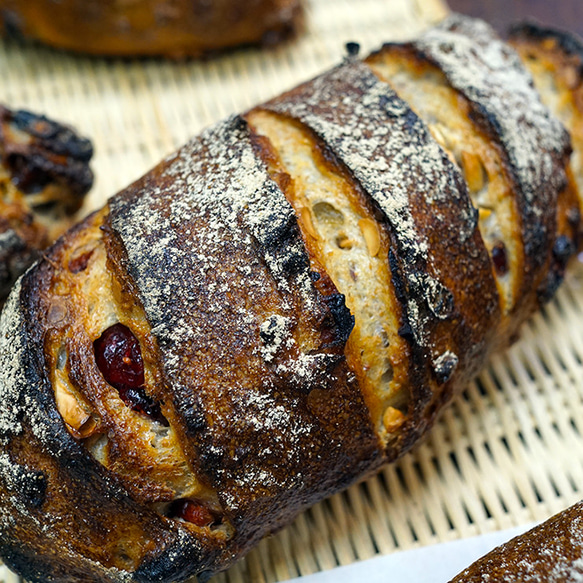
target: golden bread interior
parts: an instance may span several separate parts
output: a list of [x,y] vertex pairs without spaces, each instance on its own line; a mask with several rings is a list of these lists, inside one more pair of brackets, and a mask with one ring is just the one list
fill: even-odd
[[[87,227],[76,232],[73,240],[62,247],[53,276],[47,321],[48,332],[45,348],[57,407],[70,433],[83,443],[89,453],[121,482],[137,501],[145,503],[162,514],[169,514],[173,501],[194,499],[218,516],[222,513],[215,491],[198,476],[190,461],[192,453],[185,450],[182,429],[176,425],[172,404],[162,396],[163,379],[156,345],[144,312],[136,299],[130,296],[125,285],[116,276],[116,271],[109,262],[101,226],[107,213],[107,208],[94,216]],[[144,392],[159,405],[163,418],[157,419],[133,409],[123,401],[118,390],[108,383],[96,363],[93,344],[107,329],[119,323],[130,329],[139,341],[144,368]],[[213,530],[226,530],[226,525],[222,522],[213,526]]]
[[259,109],[248,113],[248,121],[255,132],[268,139],[277,163],[265,156],[274,175],[283,172],[290,177],[284,192],[294,208],[310,255],[322,265],[338,289],[345,297],[346,304],[355,318],[355,325],[347,344],[345,354],[350,367],[356,373],[375,427],[383,440],[390,439],[404,421],[410,395],[407,378],[407,344],[398,332],[400,325],[400,308],[392,285],[388,256],[390,242],[388,235],[352,179],[324,151],[322,145],[313,133],[299,123],[281,115]]
[[490,138],[480,130],[469,114],[470,109],[466,99],[450,85],[445,76],[437,67],[428,62],[415,57],[410,51],[390,45],[367,58],[366,62],[381,80],[390,84],[399,96],[408,103],[415,112],[427,125],[433,136],[462,172],[466,180],[473,205],[479,212],[479,229],[487,249],[493,255],[504,253],[504,267],[496,269],[494,260],[491,266],[500,292],[502,313],[510,313],[520,297],[521,269],[523,262],[523,250],[521,246],[520,227],[512,186],[499,151]]

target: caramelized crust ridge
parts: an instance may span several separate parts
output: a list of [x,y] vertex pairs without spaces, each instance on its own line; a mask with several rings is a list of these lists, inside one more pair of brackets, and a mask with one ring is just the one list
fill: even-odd
[[542,103],[533,85],[532,79],[514,51],[499,39],[492,29],[484,22],[453,14],[436,27],[429,30],[413,43],[415,48],[443,71],[452,87],[465,96],[472,105],[472,115],[477,122],[495,141],[507,158],[508,168],[516,182],[517,205],[521,221],[521,232],[525,255],[523,289],[525,296],[521,304],[526,316],[538,306],[538,289],[545,284],[546,274],[551,257],[550,250],[556,235],[556,214],[544,212],[547,207],[555,208],[558,195],[567,185],[566,166],[570,152],[569,136],[565,129]]
[[473,120],[470,104],[463,95],[451,87],[446,77],[439,68],[420,55],[412,45],[391,44],[384,47],[365,61],[380,79],[390,84],[402,99],[408,102],[427,125],[428,129],[464,175],[473,205],[478,211],[480,233],[491,256],[496,253],[504,253],[504,261],[497,266],[492,261],[492,269],[500,294],[502,312],[507,319],[522,295],[522,269],[524,252],[520,234],[520,222],[516,206],[516,187],[506,168],[498,148]]
[[388,238],[376,221],[373,211],[366,203],[353,180],[331,160],[332,154],[324,150],[325,146],[304,127],[283,116],[256,109],[247,116],[254,130],[269,139],[269,144],[275,151],[270,157],[277,157],[277,164],[272,164],[272,176],[284,171],[289,179],[285,192],[299,218],[299,223],[307,248],[346,297],[346,303],[355,318],[355,325],[345,352],[350,366],[357,375],[375,426],[385,441],[398,430],[408,409],[409,393],[407,371],[403,366],[408,350],[406,342],[398,335],[400,307],[391,284],[388,257]]
[[[570,253],[566,253],[558,248],[555,255],[566,255],[560,261],[565,264],[569,256],[579,246],[580,232],[569,238],[569,231],[576,229],[579,218],[579,209],[583,202],[583,43],[572,35],[533,24],[524,24],[515,27],[510,33],[510,44],[516,49],[524,64],[533,76],[534,82],[543,102],[564,125],[569,131],[573,150],[570,160],[570,168],[568,172],[569,183],[575,199],[569,201],[569,207],[566,213],[559,213],[559,220],[565,216],[568,224],[559,225],[559,231],[563,236],[561,247],[566,248],[571,245]],[[570,243],[575,238],[574,244]]]

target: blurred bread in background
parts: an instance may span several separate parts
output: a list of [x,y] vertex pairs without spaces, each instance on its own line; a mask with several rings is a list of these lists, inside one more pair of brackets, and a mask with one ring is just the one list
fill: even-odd
[[163,56],[175,58],[190,56],[196,57],[234,46],[253,44],[273,44],[289,36],[296,29],[301,13],[299,0],[66,0],[58,2],[50,0],[0,0],[0,25],[6,36],[37,40],[54,47],[96,55],[125,56]]

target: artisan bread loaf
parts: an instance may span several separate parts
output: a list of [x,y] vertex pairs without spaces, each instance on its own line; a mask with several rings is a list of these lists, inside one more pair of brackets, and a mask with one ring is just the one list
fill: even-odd
[[38,40],[53,47],[97,55],[122,56],[150,56],[159,55],[175,58],[201,55],[240,45],[257,44],[271,45],[289,36],[296,28],[301,18],[300,0],[155,0],[63,0],[56,2],[49,0],[0,0],[0,20],[5,36]]
[[456,576],[450,583],[478,583],[492,581],[502,581],[506,583],[579,583],[583,577],[583,502],[579,502],[525,533],[496,548]]
[[6,298],[14,282],[34,261],[41,251],[72,225],[73,216],[82,204],[84,196],[92,185],[93,176],[88,164],[92,154],[92,146],[88,140],[79,136],[71,129],[46,118],[26,111],[12,111],[0,105],[0,304]]
[[554,292],[578,243],[580,204],[570,164],[570,134],[542,102],[519,58],[485,23],[454,15],[412,44],[386,47],[362,61],[352,54],[340,66],[252,110],[212,126],[62,237],[14,287],[0,323],[0,397],[6,406],[0,408],[0,556],[29,581],[179,581],[196,574],[201,581],[233,563],[264,536],[284,526],[306,507],[362,478],[405,453],[429,430],[440,410],[475,375],[491,352],[508,344],[523,320]]

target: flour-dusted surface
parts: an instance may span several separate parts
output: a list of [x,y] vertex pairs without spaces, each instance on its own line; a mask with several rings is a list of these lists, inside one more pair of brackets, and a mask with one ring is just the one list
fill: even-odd
[[455,14],[425,34],[414,44],[442,69],[453,86],[473,102],[479,123],[486,128],[491,127],[500,137],[500,143],[512,165],[512,172],[520,187],[519,209],[524,225],[523,235],[526,255],[536,268],[545,260],[541,252],[546,246],[545,241],[554,236],[553,225],[544,219],[544,209],[554,204],[556,194],[566,182],[565,174],[556,172],[557,162],[567,154],[570,146],[567,132],[542,103],[536,91],[531,77],[515,51],[499,40],[496,34],[486,23]]
[[[543,519],[580,498],[583,479],[583,339],[580,323],[583,319],[583,270],[575,269],[554,302],[522,328],[521,340],[508,353],[494,359],[486,371],[444,415],[424,445],[393,467],[301,515],[292,526],[261,543],[245,560],[214,580],[222,583],[275,582],[353,562],[382,553],[465,537]],[[427,22],[444,13],[439,1],[393,0],[309,0],[307,4],[307,33],[296,42],[273,52],[243,51],[204,63],[124,62],[74,57],[35,47],[0,44],[0,101],[52,114],[57,119],[68,121],[94,140],[97,183],[88,201],[91,208],[99,207],[106,198],[135,179],[210,123],[259,103],[339,63],[345,41],[360,41],[362,55],[388,41],[408,38],[420,31]]]
[[[198,456],[201,471],[216,490],[226,514],[237,532],[226,551],[229,556],[279,527],[311,503],[334,490],[338,483],[348,485],[358,476],[379,466],[382,456],[363,398],[342,354],[347,336],[341,327],[348,314],[337,291],[324,296],[317,290],[293,210],[255,151],[248,126],[241,117],[232,117],[206,130],[153,172],[110,201],[109,225],[122,244],[120,256],[136,286],[161,351],[164,370],[171,391],[166,398],[172,399],[187,429],[189,440]],[[350,415],[343,407],[351,402]]]
[[[430,383],[430,372],[433,368],[442,384],[453,378],[454,366],[444,368],[444,355],[451,352],[462,364],[459,370],[470,371],[484,359],[484,350],[498,317],[498,298],[491,272],[489,257],[477,230],[477,216],[460,173],[409,106],[386,84],[378,80],[365,64],[353,58],[333,70],[266,104],[265,108],[300,121],[313,131],[354,178],[381,217],[380,223],[391,240],[389,262],[398,300],[401,304],[403,316],[400,334],[414,345],[410,376],[412,399],[418,412],[424,411],[440,391]],[[446,322],[457,322],[453,329],[445,329]],[[477,308],[474,313],[468,306]]]
[[563,583],[581,583],[583,579],[583,501],[562,512],[542,524],[498,547],[477,561],[453,579],[452,583],[484,583],[495,581],[506,583],[544,583],[550,581],[559,581]]

